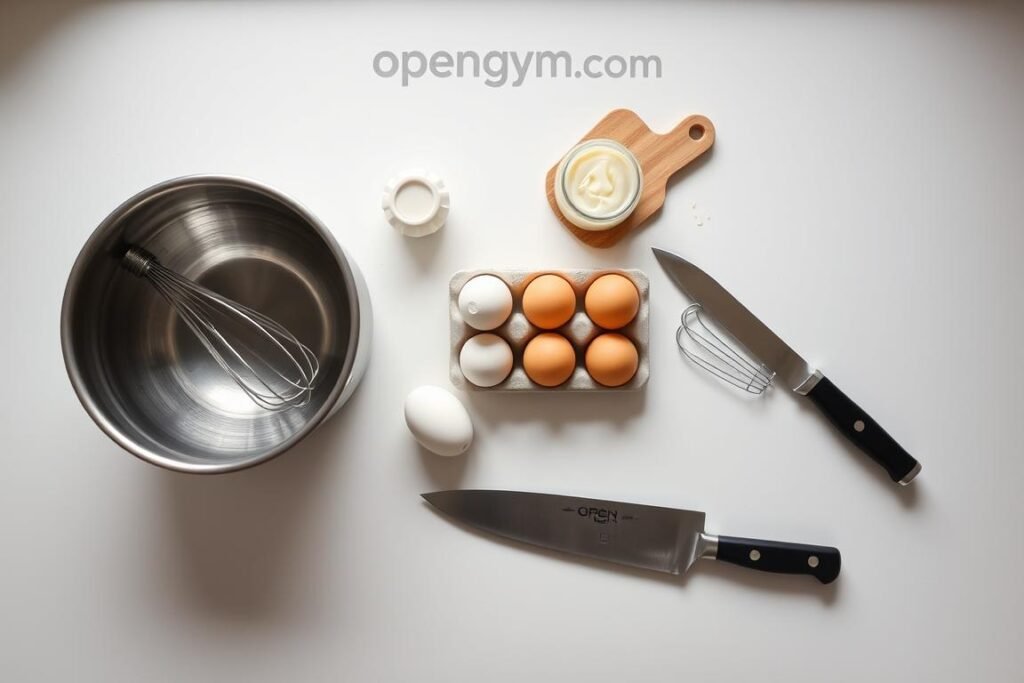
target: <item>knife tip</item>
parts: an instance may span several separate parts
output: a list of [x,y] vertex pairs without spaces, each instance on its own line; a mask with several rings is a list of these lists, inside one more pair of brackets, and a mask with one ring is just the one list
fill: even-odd
[[671,260],[675,255],[667,250],[656,247],[651,247],[651,249],[656,258],[659,263],[664,264],[671,261]]

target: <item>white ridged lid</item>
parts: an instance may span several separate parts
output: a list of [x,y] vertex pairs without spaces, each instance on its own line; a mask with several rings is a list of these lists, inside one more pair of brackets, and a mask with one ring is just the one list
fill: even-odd
[[387,183],[382,200],[382,207],[389,223],[404,235],[414,237],[421,237],[434,233],[444,225],[449,212],[450,203],[449,194],[441,178],[435,173],[422,169],[411,169],[401,173],[393,178]]

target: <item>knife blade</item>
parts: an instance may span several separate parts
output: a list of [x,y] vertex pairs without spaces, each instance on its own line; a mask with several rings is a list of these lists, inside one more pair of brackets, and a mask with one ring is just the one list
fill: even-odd
[[906,451],[871,417],[817,369],[809,364],[712,277],[695,265],[680,256],[658,248],[652,248],[659,263],[677,287],[723,327],[734,340],[779,377],[792,391],[811,400],[842,434],[886,470],[891,479],[901,485],[908,485],[920,472],[921,464]]
[[451,490],[421,494],[426,501],[447,515],[476,528],[517,541],[581,556],[677,575],[685,572],[699,559],[715,559],[766,572],[809,575],[826,584],[835,580],[840,571],[841,557],[837,548],[709,534],[705,532],[705,513],[701,512],[603,500],[537,493],[491,490]]

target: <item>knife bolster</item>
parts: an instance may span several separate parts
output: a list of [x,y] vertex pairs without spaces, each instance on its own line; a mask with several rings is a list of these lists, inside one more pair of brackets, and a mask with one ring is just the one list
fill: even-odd
[[823,377],[823,375],[820,370],[815,369],[813,373],[798,386],[793,389],[795,393],[805,396],[809,394]]
[[719,544],[719,536],[701,532],[697,541],[695,556],[698,559],[717,559]]

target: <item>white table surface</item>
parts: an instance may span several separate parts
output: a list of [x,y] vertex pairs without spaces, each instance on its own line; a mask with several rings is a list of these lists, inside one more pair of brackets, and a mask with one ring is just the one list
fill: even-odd
[[[1020,681],[1024,550],[1021,446],[1024,170],[1024,12],[1011,6],[918,2],[578,3],[371,5],[254,2],[100,3],[4,3],[0,16],[0,184],[6,406],[0,413],[0,680],[441,681]],[[61,361],[57,321],[66,274],[88,234],[117,203],[152,183],[197,171],[247,175],[289,192],[322,218],[362,267],[371,290],[376,328],[369,374],[349,406],[311,438],[276,461],[239,474],[204,478],[169,473],[126,455],[93,425],[73,395]],[[636,395],[466,396],[478,436],[468,456],[446,461],[420,451],[402,423],[402,400],[419,383],[447,384],[446,284],[453,270],[490,265],[642,268],[651,277],[652,378]],[[843,554],[842,576],[833,586],[702,562],[683,580],[533,551],[466,532],[425,508],[418,493],[457,486],[561,492],[707,510],[709,531],[838,545]],[[710,381],[683,360],[672,339],[684,300],[658,268],[649,246],[675,249],[706,267],[884,424],[925,466],[917,482],[901,491],[802,402],[780,390],[754,402]],[[696,111],[712,118],[719,134],[712,156],[671,187],[664,211],[640,233],[605,252],[585,248],[555,222],[542,192],[545,169],[608,109],[631,107],[659,130]],[[371,58],[381,50],[505,49],[660,55],[661,80],[529,80],[521,88],[490,88],[472,79],[421,79],[406,88],[372,74]],[[453,196],[450,223],[433,239],[404,240],[383,223],[378,194],[391,172],[425,164],[443,173]],[[713,219],[698,227],[690,204]]]

